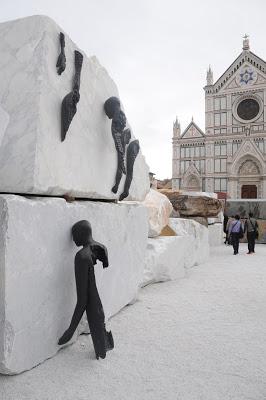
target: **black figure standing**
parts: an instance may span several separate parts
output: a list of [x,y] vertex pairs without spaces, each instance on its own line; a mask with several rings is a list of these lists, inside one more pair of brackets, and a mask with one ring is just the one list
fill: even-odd
[[105,317],[101,301],[97,289],[94,271],[94,266],[99,259],[102,263],[104,268],[108,268],[108,259],[107,250],[105,246],[93,240],[91,226],[88,221],[83,220],[76,223],[72,228],[73,239],[76,245],[84,247],[75,255],[75,272],[77,296],[77,302],[69,328],[65,332],[57,344],[62,345],[68,342],[72,338],[85,310],[97,359],[106,357],[106,351],[113,349],[114,345],[111,331],[107,333],[105,326]]

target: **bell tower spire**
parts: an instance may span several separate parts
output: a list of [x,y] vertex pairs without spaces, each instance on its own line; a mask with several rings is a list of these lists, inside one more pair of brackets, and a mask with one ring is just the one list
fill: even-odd
[[207,75],[206,79],[207,83],[207,86],[213,85],[213,72],[210,65],[209,64],[209,69],[207,71]]
[[180,137],[181,130],[180,125],[180,121],[179,123],[177,116],[176,119],[173,124],[173,137]]

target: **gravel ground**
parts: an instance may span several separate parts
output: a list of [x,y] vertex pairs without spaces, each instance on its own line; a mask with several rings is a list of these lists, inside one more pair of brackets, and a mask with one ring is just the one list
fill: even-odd
[[115,349],[108,353],[105,360],[95,361],[90,335],[82,335],[74,345],[62,349],[58,355],[35,368],[18,376],[0,376],[0,400],[7,400],[165,400],[266,400],[266,245],[257,245],[255,255],[250,256],[246,255],[246,245],[241,245],[239,255],[233,256],[231,247],[223,246],[212,249],[212,254],[209,262],[189,270],[186,279],[148,286],[140,291],[139,300],[133,305],[125,308],[109,322],[115,341]]

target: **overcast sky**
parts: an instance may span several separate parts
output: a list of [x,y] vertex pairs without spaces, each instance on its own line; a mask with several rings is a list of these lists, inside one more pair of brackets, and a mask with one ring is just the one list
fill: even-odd
[[242,36],[246,33],[250,35],[250,49],[262,58],[266,60],[266,0],[226,0],[222,1],[212,0],[73,0],[0,0],[2,21],[9,20],[36,14],[44,14],[50,16],[68,33],[71,38],[88,56],[95,54],[117,84],[128,120],[132,127],[135,135],[139,140],[144,154],[152,172],[160,179],[171,177],[171,151],[172,125],[176,114],[181,122],[182,130],[188,125],[193,114],[194,121],[204,130],[204,90],[207,68],[210,63],[214,72],[214,81],[219,77],[242,51]]

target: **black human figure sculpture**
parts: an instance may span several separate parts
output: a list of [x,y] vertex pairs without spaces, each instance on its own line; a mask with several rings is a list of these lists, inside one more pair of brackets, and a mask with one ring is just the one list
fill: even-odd
[[108,259],[107,250],[105,246],[95,241],[92,237],[91,225],[88,221],[82,220],[73,225],[72,230],[73,239],[77,246],[84,246],[75,256],[75,272],[77,296],[77,302],[70,325],[58,342],[59,346],[67,343],[72,337],[83,315],[84,311],[86,311],[87,318],[97,359],[106,357],[106,352],[114,347],[113,337],[111,331],[107,333],[105,326],[105,317],[101,301],[98,292],[95,279],[94,266],[99,259],[102,263],[104,268],[108,268]]
[[57,64],[56,63],[57,72],[60,76],[65,69],[66,67],[66,58],[64,49],[65,47],[65,37],[63,33],[61,31],[60,34],[59,39],[60,41],[61,51],[58,57]]
[[132,181],[133,175],[133,169],[135,161],[140,149],[139,142],[138,140],[133,140],[129,145],[127,149],[127,169],[126,178],[124,186],[124,190],[122,194],[120,195],[119,200],[121,201],[127,197],[128,197],[129,193],[129,189]]
[[117,152],[118,160],[117,170],[116,175],[115,184],[112,190],[113,193],[117,193],[118,188],[122,175],[126,173],[124,162],[125,152],[125,146],[129,143],[131,136],[130,129],[125,129],[126,125],[126,117],[124,113],[121,108],[120,100],[116,97],[111,97],[104,102],[104,108],[105,112],[109,119],[112,119],[112,123],[111,128],[113,138]]
[[73,90],[68,94],[64,98],[62,102],[61,115],[61,141],[65,141],[66,134],[77,110],[77,103],[79,102],[80,96],[79,92],[80,86],[80,79],[81,71],[83,60],[83,56],[80,52],[76,50],[75,53],[75,74],[73,84]]

